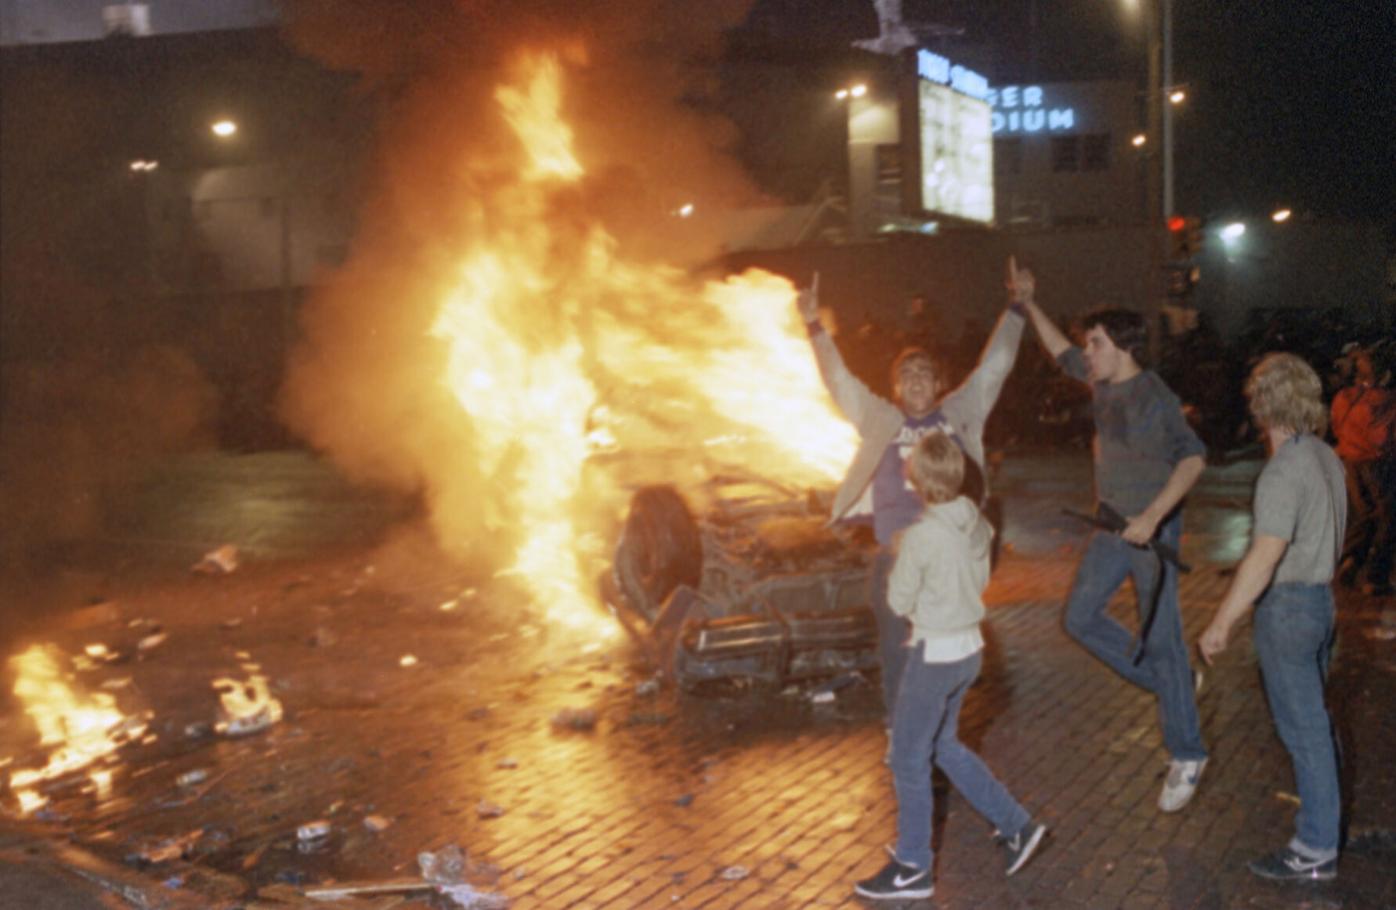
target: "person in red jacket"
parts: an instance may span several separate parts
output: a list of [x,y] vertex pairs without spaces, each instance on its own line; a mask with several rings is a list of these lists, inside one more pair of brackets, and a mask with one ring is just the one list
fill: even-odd
[[1393,515],[1396,509],[1396,422],[1396,400],[1391,389],[1378,385],[1370,351],[1360,348],[1353,352],[1353,382],[1338,392],[1331,405],[1331,425],[1336,442],[1335,449],[1343,464],[1349,503],[1349,513],[1339,577],[1344,584],[1354,584],[1359,576],[1365,574],[1364,593],[1381,596],[1392,594],[1391,578],[1393,554],[1396,549],[1396,536],[1393,532]]

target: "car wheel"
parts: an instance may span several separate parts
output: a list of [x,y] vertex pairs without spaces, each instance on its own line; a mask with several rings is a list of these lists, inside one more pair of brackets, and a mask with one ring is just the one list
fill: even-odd
[[702,540],[698,526],[683,498],[670,486],[652,486],[640,489],[632,497],[626,522],[616,549],[614,561],[614,577],[625,604],[650,622],[656,618],[665,600],[674,589],[682,584],[697,589],[701,581],[703,558]]

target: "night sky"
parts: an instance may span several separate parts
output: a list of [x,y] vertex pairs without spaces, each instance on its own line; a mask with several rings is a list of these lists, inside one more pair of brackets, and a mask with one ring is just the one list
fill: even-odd
[[[1190,96],[1176,118],[1177,208],[1206,217],[1266,214],[1282,203],[1300,215],[1376,219],[1396,231],[1396,4],[1389,0],[1253,0],[1219,3],[1202,0],[1174,0],[1174,81],[1185,86]],[[905,20],[960,27],[969,50],[989,48],[991,81],[1013,82],[1103,78],[1143,79],[1147,65],[1141,5],[1147,0],[903,0]],[[752,26],[795,41],[832,42],[870,36],[877,30],[871,0],[755,0],[748,22]],[[955,43],[941,46],[952,57]]]

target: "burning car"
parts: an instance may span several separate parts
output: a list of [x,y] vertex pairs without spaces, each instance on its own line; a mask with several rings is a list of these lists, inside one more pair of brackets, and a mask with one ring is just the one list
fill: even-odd
[[[828,527],[828,498],[815,491],[798,491],[756,476],[717,475],[685,495],[671,486],[647,486],[635,492],[609,568],[601,578],[602,598],[667,679],[688,691],[712,680],[744,678],[773,683],[875,668],[877,633],[868,598],[868,570],[875,548],[870,536]],[[696,513],[689,501],[702,504]]]

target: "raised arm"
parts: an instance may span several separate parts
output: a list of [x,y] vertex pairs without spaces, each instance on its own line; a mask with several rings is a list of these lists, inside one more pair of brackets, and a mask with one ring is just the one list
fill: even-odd
[[817,364],[822,378],[837,406],[847,419],[856,426],[861,427],[865,417],[881,399],[848,370],[836,345],[825,329],[819,317],[819,273],[815,272],[810,287],[799,290],[796,301],[797,307],[809,333]]
[[1017,268],[1015,257],[1010,257],[1008,268],[1008,285],[1013,306],[1022,310],[1032,324],[1042,345],[1054,360],[1072,346],[1070,341],[1035,302],[1035,279],[1029,270]]

